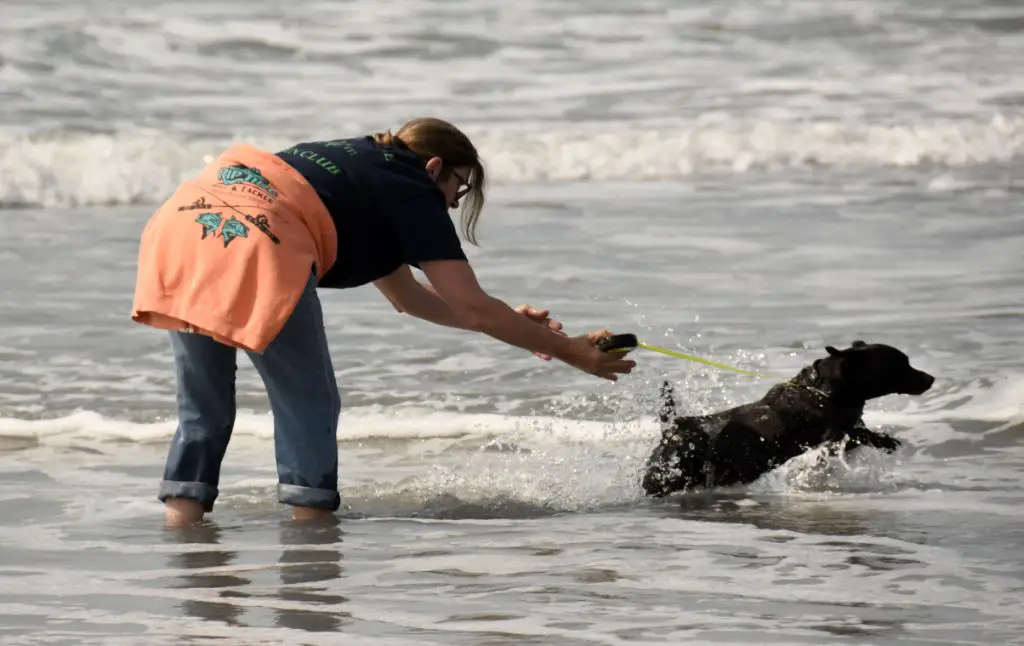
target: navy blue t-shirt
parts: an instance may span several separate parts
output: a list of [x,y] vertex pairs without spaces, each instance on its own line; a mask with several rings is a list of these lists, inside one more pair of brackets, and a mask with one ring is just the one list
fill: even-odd
[[302,143],[276,154],[300,173],[317,192],[333,219],[337,230],[338,250],[336,262],[320,281],[319,286],[341,288],[360,286],[390,274],[404,264],[418,267],[421,262],[440,260],[466,260],[465,254],[442,193],[426,172],[424,160],[402,146],[379,146],[369,137]]

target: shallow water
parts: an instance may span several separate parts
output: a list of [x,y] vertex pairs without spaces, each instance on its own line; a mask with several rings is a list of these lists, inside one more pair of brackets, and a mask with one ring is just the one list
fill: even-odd
[[[320,18],[280,17],[274,7],[227,2],[196,4],[188,17],[125,5],[24,5],[0,30],[28,30],[33,39],[0,37],[0,523],[0,642],[16,644],[169,643],[576,644],[975,644],[1022,643],[1021,567],[1024,365],[1019,338],[1024,240],[1020,57],[1024,52],[1019,8],[1006,3],[755,2],[670,8],[665,4],[427,4],[416,10],[380,3],[318,4]],[[647,353],[635,374],[611,385],[478,337],[399,317],[374,291],[321,292],[344,406],[340,432],[343,511],[337,526],[295,526],[274,501],[275,475],[265,393],[251,364],[239,362],[239,416],[215,512],[202,529],[164,531],[155,494],[173,421],[173,374],[165,337],[128,321],[139,232],[156,201],[228,140],[247,137],[266,145],[324,134],[341,119],[358,129],[388,127],[426,105],[472,128],[497,180],[472,260],[486,288],[504,299],[550,307],[572,332],[607,327],[785,380],[832,346],[863,339],[896,345],[938,380],[929,394],[872,401],[865,420],[907,442],[895,456],[868,451],[845,462],[804,455],[748,487],[648,502],[637,479],[658,431],[653,416],[657,383],[671,378],[685,411],[706,411],[757,398],[769,383]],[[453,38],[455,16],[489,25],[484,36]],[[274,100],[261,99],[254,78],[271,88]]]

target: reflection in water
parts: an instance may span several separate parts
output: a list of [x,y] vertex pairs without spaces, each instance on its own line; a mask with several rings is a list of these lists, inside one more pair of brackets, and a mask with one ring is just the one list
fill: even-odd
[[[803,582],[820,583],[850,569],[858,570],[857,576],[887,575],[898,569],[913,577],[927,577],[927,564],[915,556],[915,545],[906,542],[907,529],[897,517],[877,511],[856,510],[822,501],[800,500],[726,492],[703,492],[698,494],[679,496],[653,504],[661,513],[689,521],[746,524],[771,533],[761,534],[758,540],[773,543],[784,543],[799,540],[822,548],[823,559],[818,570],[808,569],[792,548],[786,548],[780,553],[751,547],[725,546],[723,553],[762,566],[774,571],[774,582],[780,586],[791,585],[795,576]],[[870,600],[848,602],[818,601],[811,596],[806,603],[819,605],[823,614],[831,614],[833,605],[843,608],[842,612],[856,619],[822,623],[812,627],[827,634],[857,639],[867,637],[876,639],[884,635],[898,635],[906,631],[906,618],[890,612],[885,604],[873,604]],[[887,534],[898,539],[879,541],[879,537]],[[795,534],[806,535],[801,540]]]
[[340,546],[343,534],[339,519],[333,517],[325,519],[300,523],[282,522],[280,540],[282,552],[278,560],[281,586],[278,591],[278,598],[292,605],[301,603],[310,607],[305,610],[285,609],[281,608],[275,609],[276,624],[281,627],[311,632],[326,632],[339,631],[350,614],[330,609],[348,601],[345,597],[330,592],[330,583],[341,579],[343,573]]
[[667,498],[664,505],[658,504],[657,508],[667,514],[688,520],[703,522],[718,522],[748,524],[763,530],[778,530],[804,534],[816,534],[849,536],[875,532],[879,519],[859,511],[838,508],[824,503],[805,501],[776,501],[769,498],[753,497],[746,493],[703,492]]
[[[179,542],[211,545],[210,549],[184,552],[170,555],[169,567],[183,571],[176,588],[223,589],[220,596],[224,597],[229,590],[247,585],[249,580],[238,575],[215,571],[229,565],[237,559],[239,553],[219,548],[221,529],[213,523],[205,523],[199,526],[170,529],[168,536]],[[237,627],[245,609],[229,602],[220,602],[197,599],[186,599],[181,602],[182,611],[190,616],[206,620],[219,621]],[[215,572],[205,572],[211,569]]]
[[[339,632],[350,614],[336,610],[348,598],[331,592],[332,583],[342,578],[340,545],[343,537],[339,519],[329,519],[297,523],[290,521],[282,522],[279,533],[281,552],[277,560],[279,583],[272,592],[264,592],[256,580],[265,569],[255,567],[250,578],[227,570],[238,560],[239,551],[221,547],[222,529],[211,521],[198,526],[168,530],[167,537],[176,542],[209,547],[171,554],[168,566],[181,572],[174,584],[178,589],[196,589],[201,592],[216,589],[222,601],[194,598],[181,600],[180,607],[186,615],[204,620],[221,622],[233,626],[243,626],[242,618],[248,607],[263,606],[251,602],[263,597],[284,602],[265,604],[273,611],[275,626],[309,632]],[[232,598],[250,600],[243,605],[230,602]]]
[[[748,524],[758,529],[821,536],[820,545],[848,552],[845,564],[863,567],[875,572],[885,572],[922,566],[921,561],[912,557],[915,545],[907,539],[914,537],[909,527],[891,514],[871,513],[828,504],[823,502],[762,499],[755,499],[742,494],[712,493],[674,498],[663,512],[691,521]],[[761,538],[770,542],[788,542],[793,536],[768,535]],[[891,538],[907,543],[906,548],[876,539]]]

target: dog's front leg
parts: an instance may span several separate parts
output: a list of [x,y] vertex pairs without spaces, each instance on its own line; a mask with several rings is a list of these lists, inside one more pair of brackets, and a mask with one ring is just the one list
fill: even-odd
[[850,451],[860,446],[870,446],[890,453],[894,452],[902,445],[901,441],[890,435],[868,429],[861,419],[848,433],[848,439],[846,443],[845,450]]

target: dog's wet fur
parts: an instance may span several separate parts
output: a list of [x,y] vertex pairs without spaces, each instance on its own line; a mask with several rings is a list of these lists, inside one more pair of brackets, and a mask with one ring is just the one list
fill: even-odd
[[750,483],[794,457],[827,443],[835,452],[869,446],[889,452],[895,451],[901,444],[895,437],[866,428],[862,418],[865,401],[892,394],[920,395],[931,388],[935,377],[912,367],[906,354],[890,345],[868,344],[859,340],[843,351],[827,345],[827,357],[816,360],[789,381],[773,386],[761,400],[727,410],[699,416],[677,416],[672,388],[667,381],[662,385],[660,417],[663,436],[649,459],[642,484],[648,495],[659,497],[678,492]]

